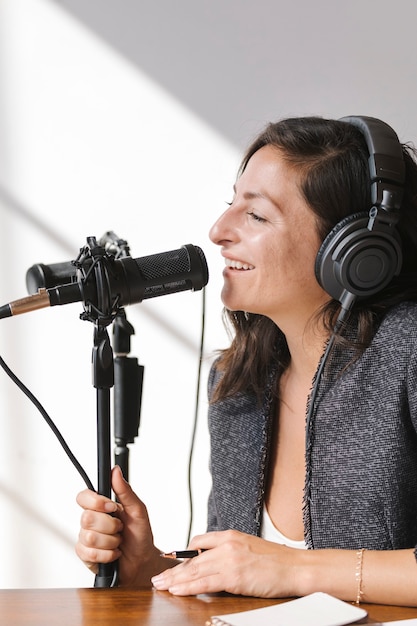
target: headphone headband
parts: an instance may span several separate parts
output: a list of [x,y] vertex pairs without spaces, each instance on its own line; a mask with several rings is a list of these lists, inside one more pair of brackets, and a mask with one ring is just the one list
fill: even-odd
[[390,126],[381,120],[365,116],[346,116],[339,120],[353,125],[361,131],[366,141],[369,154],[368,163],[371,182],[371,200],[374,205],[387,211],[400,210],[403,194],[403,187],[405,179],[405,166],[400,142],[396,133]]

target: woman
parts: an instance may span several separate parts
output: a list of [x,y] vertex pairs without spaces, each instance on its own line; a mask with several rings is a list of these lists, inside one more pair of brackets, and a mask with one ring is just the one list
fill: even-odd
[[[367,118],[350,118],[340,121],[301,117],[269,125],[250,147],[242,163],[230,206],[211,229],[210,237],[221,249],[225,264],[222,299],[234,335],[230,348],[222,353],[212,369],[209,382],[212,489],[208,507],[208,533],[192,539],[189,548],[205,550],[197,557],[169,567],[154,544],[145,507],[115,467],[112,482],[119,504],[86,490],[77,497],[84,510],[76,553],[91,569],[119,558],[121,585],[148,584],[181,595],[221,591],[261,597],[301,596],[320,590],[345,600],[417,606],[417,230],[417,167],[410,148],[399,148],[401,165],[398,177],[388,168],[388,192],[375,192],[373,165],[367,165],[374,139],[361,127],[378,123]],[[328,284],[329,262],[326,235],[336,226],[336,238],[346,230],[350,242],[352,223],[367,235],[376,226],[376,239],[365,245],[366,262],[358,261],[353,271],[360,284],[346,288],[342,275],[340,293]],[[370,219],[371,194],[383,205]]]

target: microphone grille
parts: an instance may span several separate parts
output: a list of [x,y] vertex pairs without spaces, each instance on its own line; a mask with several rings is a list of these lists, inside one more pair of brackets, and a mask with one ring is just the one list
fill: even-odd
[[190,269],[190,261],[188,253],[185,248],[180,248],[180,249],[167,252],[154,254],[140,259],[140,269],[143,275],[146,280],[151,280],[163,277],[168,277],[174,274],[181,273],[187,273]]

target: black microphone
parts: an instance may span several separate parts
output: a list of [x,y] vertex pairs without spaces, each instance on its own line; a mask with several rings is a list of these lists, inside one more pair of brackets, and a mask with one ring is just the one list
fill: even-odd
[[[135,259],[128,257],[116,259],[106,254],[106,262],[104,270],[108,299],[113,308],[138,303],[146,299],[187,290],[200,291],[208,282],[208,267],[203,251],[197,246],[187,244],[178,249]],[[48,265],[40,264],[32,266],[27,273],[26,280],[28,291],[32,294],[22,299],[14,301],[0,307],[0,319],[50,306],[61,305],[80,301],[98,307],[97,286],[95,282],[94,261],[90,259],[84,264],[82,272],[76,261]]]

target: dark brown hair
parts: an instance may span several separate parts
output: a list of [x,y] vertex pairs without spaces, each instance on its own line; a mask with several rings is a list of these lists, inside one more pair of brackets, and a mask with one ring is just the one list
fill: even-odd
[[[275,146],[281,155],[298,174],[299,186],[306,201],[317,217],[318,233],[322,240],[342,218],[354,213],[367,211],[371,208],[368,150],[362,133],[354,126],[345,122],[314,117],[292,118],[269,124],[250,146],[243,158],[238,175],[242,174],[254,153],[265,145]],[[265,316],[238,311],[224,310],[225,322],[232,336],[231,346],[221,352],[217,367],[224,372],[213,397],[213,401],[248,390],[261,397],[265,386],[266,377],[272,365],[282,371],[287,365],[290,358],[283,333],[270,319]],[[417,300],[417,167],[415,150],[404,144],[403,151],[406,168],[405,190],[397,229],[401,235],[403,260],[401,272],[388,286],[375,295],[357,300],[352,310],[357,324],[356,338],[352,346],[361,351],[369,344],[374,332],[375,325],[389,308],[402,301]],[[337,301],[332,300],[316,315],[323,320],[326,328],[332,331],[340,306]],[[345,341],[342,332],[343,326],[337,338],[338,343]]]

